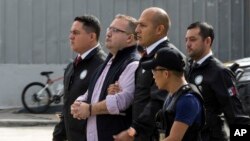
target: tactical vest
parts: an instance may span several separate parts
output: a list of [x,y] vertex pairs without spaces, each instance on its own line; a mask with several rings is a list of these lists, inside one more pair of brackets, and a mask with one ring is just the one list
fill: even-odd
[[[113,141],[113,137],[112,136],[126,129],[131,125],[132,119],[132,109],[131,107],[121,112],[126,114],[125,115],[109,115],[111,114],[97,115],[96,117],[98,136],[99,141]],[[135,61],[139,61],[139,56],[137,52],[136,51],[136,46],[132,46],[134,47],[128,47],[121,50],[116,54],[116,56],[112,62],[112,63],[105,78],[102,88],[99,99],[99,101],[106,99],[108,86],[115,83],[119,78],[123,71],[124,71],[128,64]],[[112,57],[112,56],[110,53],[106,60],[96,71],[92,79],[88,89],[88,94],[87,103],[91,103],[91,100],[95,85],[98,79],[105,67],[108,62]]]
[[[182,140],[185,141],[200,141],[201,139],[200,132],[205,123],[205,110],[203,104],[203,99],[201,95],[195,86],[191,84],[189,84],[181,87],[172,97],[172,99],[169,104],[160,111],[159,112],[156,120],[160,122],[157,122],[158,129],[165,132],[165,137],[169,136],[170,131],[175,119],[176,111],[176,104],[180,96],[187,94],[191,94],[198,98],[203,108],[202,113],[202,121],[200,125],[194,124],[189,127],[186,132]],[[168,95],[167,99],[171,98]]]

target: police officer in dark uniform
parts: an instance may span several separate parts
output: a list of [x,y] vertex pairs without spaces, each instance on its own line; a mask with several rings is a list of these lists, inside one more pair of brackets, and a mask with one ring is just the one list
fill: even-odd
[[187,72],[187,80],[191,83],[195,84],[198,88],[204,98],[206,111],[206,124],[202,132],[202,137],[203,141],[224,141],[228,140],[228,136],[226,135],[223,114],[229,125],[238,124],[249,124],[249,118],[243,110],[242,105],[237,96],[238,92],[235,86],[235,83],[233,75],[229,69],[225,68],[221,62],[216,58],[213,55],[211,48],[212,42],[213,44],[214,34],[213,27],[205,22],[195,22],[188,26],[185,39],[186,39],[186,47],[188,56],[191,58],[189,70]]
[[184,70],[185,64],[184,57],[181,52],[173,48],[163,48],[158,50],[154,58],[148,61],[142,63],[142,67],[147,70],[152,70],[154,79],[157,86],[160,90],[165,90],[169,92],[167,99],[166,98],[162,111],[157,114],[161,114],[162,119],[161,123],[164,131],[163,134],[161,133],[159,141],[162,141],[164,137],[162,135],[166,135],[165,140],[186,141],[200,141],[201,139],[200,133],[203,126],[205,122],[205,110],[203,105],[203,101],[202,97],[196,87],[194,86],[195,89],[193,89],[192,85],[188,84],[184,76]]
[[152,59],[157,51],[162,48],[176,48],[169,40],[167,36],[169,29],[171,24],[170,19],[166,11],[158,7],[150,7],[145,9],[140,16],[136,30],[137,34],[138,44],[144,48],[146,52],[140,54],[144,55],[140,60],[139,65],[135,73],[135,85],[134,100],[132,106],[132,119],[133,121],[129,129],[122,132],[114,136],[115,141],[152,141],[156,128],[154,121],[154,117],[158,110],[162,108],[167,92],[164,90],[159,90],[154,82],[152,71],[148,71],[142,68],[141,63],[147,60]]
[[77,97],[85,93],[89,85],[90,79],[92,75],[94,70],[103,63],[107,55],[102,49],[98,41],[100,33],[100,22],[96,17],[88,15],[80,16],[75,18],[71,28],[69,37],[72,50],[78,54],[76,59],[68,65],[65,71],[64,76],[64,101],[63,110],[60,122],[56,125],[53,134],[53,141],[62,141],[66,140],[71,141],[83,141],[85,136],[84,135],[84,121],[75,119],[70,113],[70,107]]

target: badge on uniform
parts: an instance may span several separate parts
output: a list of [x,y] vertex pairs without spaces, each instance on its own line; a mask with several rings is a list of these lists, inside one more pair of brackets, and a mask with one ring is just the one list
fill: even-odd
[[199,75],[195,77],[195,83],[196,85],[200,85],[203,80],[203,76],[201,75]]
[[146,72],[144,71],[146,70],[142,69],[142,73]]
[[83,70],[80,75],[80,79],[84,79],[85,78],[87,74],[87,70]]
[[229,95],[232,96],[236,96],[237,92],[236,88],[237,87],[233,86],[229,88],[228,91]]

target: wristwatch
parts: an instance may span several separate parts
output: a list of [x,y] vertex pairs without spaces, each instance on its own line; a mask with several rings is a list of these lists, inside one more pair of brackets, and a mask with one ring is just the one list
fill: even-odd
[[136,134],[136,130],[132,127],[130,127],[127,131],[127,132],[130,137],[134,137]]

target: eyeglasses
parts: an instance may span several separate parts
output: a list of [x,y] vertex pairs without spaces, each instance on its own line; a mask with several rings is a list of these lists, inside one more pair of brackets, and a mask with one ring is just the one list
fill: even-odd
[[109,27],[105,30],[108,32],[112,31],[110,32],[115,33],[120,33],[118,32],[122,33],[131,34],[123,30],[113,27]]
[[152,70],[153,75],[156,71],[163,71],[168,69],[165,68],[155,68],[153,69]]

